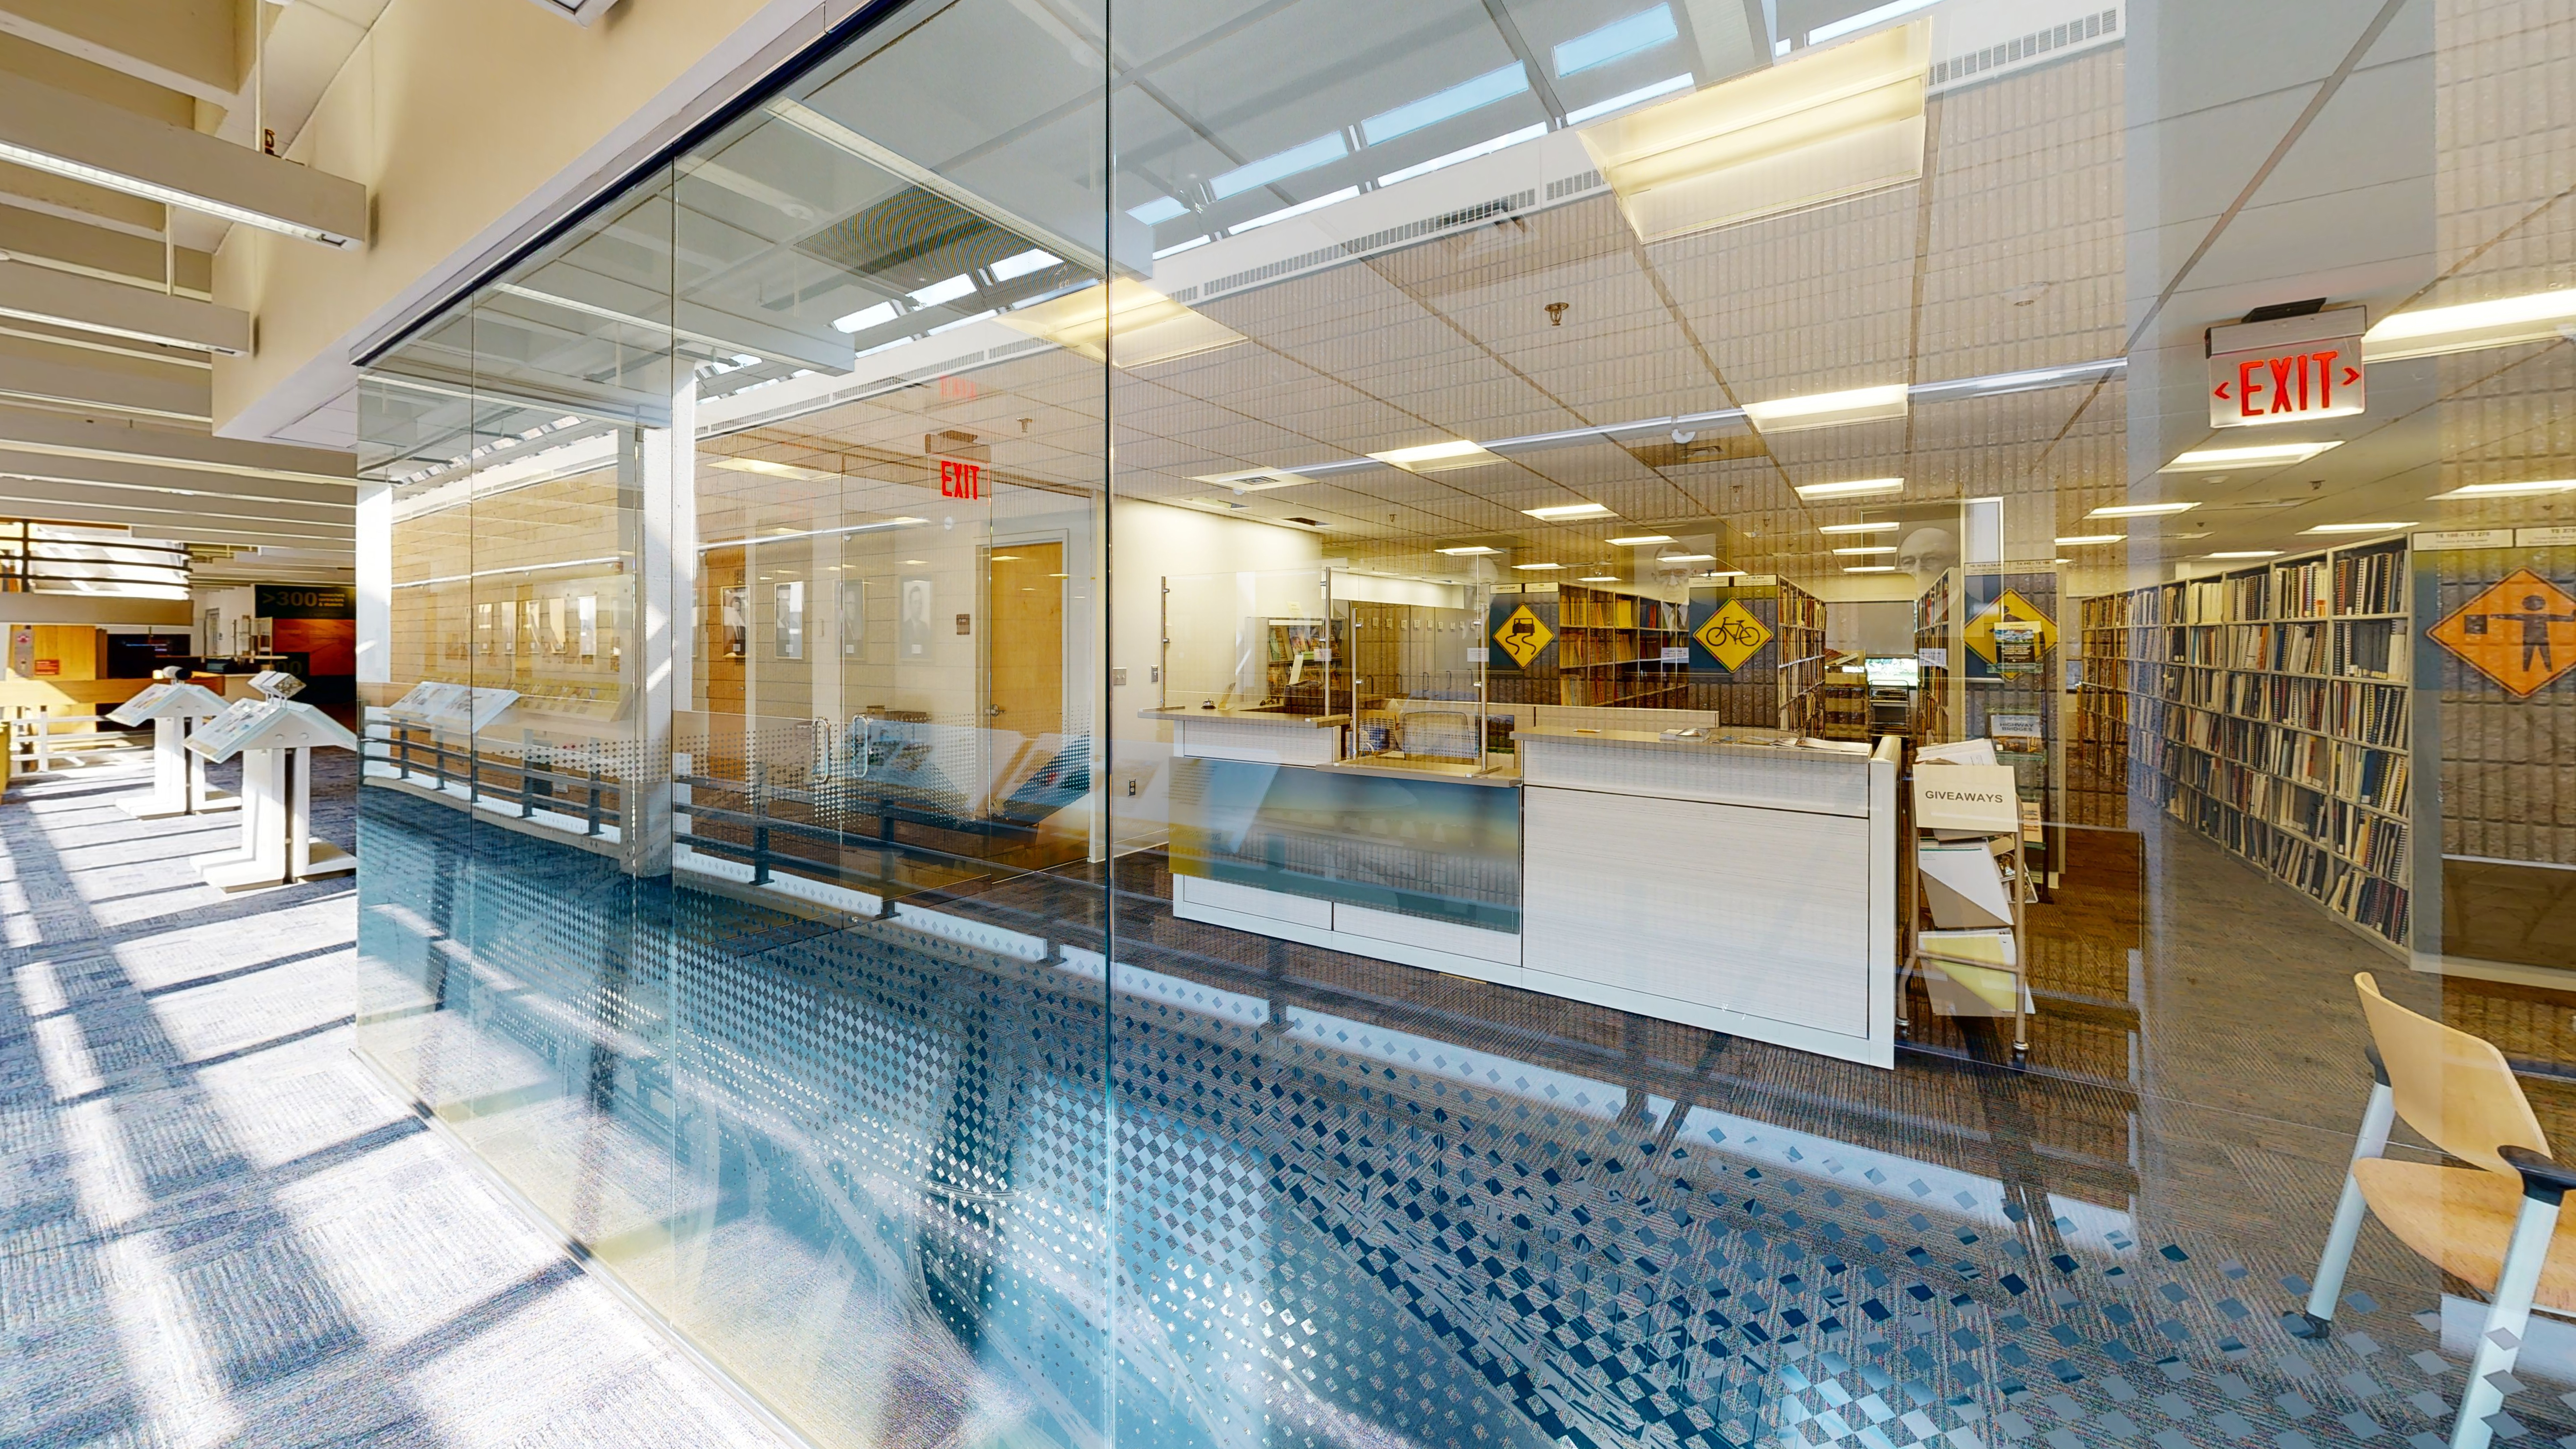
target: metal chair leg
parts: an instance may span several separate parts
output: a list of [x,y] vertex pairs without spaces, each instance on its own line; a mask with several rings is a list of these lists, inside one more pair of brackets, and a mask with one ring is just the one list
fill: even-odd
[[[2326,1245],[2315,1273],[2305,1312],[2312,1335],[2319,1335],[2332,1320],[2366,1208],[2357,1180],[2348,1170]],[[2394,1096],[2388,1083],[2374,1083],[2351,1160],[2356,1163],[2381,1156],[2384,1151],[2394,1118]]]
[[2527,1332],[2532,1306],[2560,1213],[2558,1202],[2526,1195],[2512,1233],[2472,1363],[2458,1419],[2449,1443],[2452,1449],[2487,1449],[2494,1432],[2487,1420],[2502,1408],[2503,1392],[2490,1378],[2510,1372],[2516,1360],[2522,1336]]

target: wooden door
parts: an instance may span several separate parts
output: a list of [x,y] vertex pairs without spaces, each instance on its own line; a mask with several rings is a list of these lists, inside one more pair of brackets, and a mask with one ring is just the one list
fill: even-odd
[[1032,744],[1062,731],[1064,690],[1063,544],[1054,542],[995,546],[990,559],[989,596],[990,725],[1020,735]]

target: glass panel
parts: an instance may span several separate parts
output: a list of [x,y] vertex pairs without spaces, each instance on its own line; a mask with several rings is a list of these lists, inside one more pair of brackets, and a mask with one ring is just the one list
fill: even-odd
[[[2502,1405],[2501,1436],[2570,1434],[2558,1326],[2499,1320],[2526,1352],[2503,1379],[2474,1253],[2365,1227],[2347,1274],[2328,1245],[2372,1083],[2360,985],[2496,1046],[2489,1085],[2564,1137],[2575,1013],[2564,758],[2576,682],[2576,546],[2556,403],[2571,382],[2559,131],[2576,33],[2475,0],[2413,6],[1508,0],[1188,6],[969,0],[893,8],[375,365],[362,392],[392,597],[368,696],[361,1045],[710,1360],[817,1444],[2413,1443]],[[2401,1130],[2366,1216],[2404,1228],[2408,1191],[2481,1204],[2487,1253],[2521,1195],[2505,1173],[2435,1163]]]

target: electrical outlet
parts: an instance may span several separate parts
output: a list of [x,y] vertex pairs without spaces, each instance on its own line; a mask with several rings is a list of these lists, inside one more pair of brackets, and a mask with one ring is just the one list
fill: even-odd
[[1131,798],[1140,795],[1140,780],[1131,774],[1126,781],[1127,788],[1125,793]]
[[1125,687],[1128,682],[1128,670],[1123,667],[1112,667],[1110,683],[1114,687]]

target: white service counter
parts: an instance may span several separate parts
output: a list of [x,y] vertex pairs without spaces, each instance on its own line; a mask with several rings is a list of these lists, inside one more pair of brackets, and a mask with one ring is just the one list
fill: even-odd
[[1339,758],[1342,719],[1176,709],[1146,713],[1174,723],[1174,913],[1177,917],[1514,986],[1889,1068],[1895,1040],[1898,742],[1860,751],[1667,739],[1658,733],[1543,725],[1518,730],[1519,772],[1399,766]]

